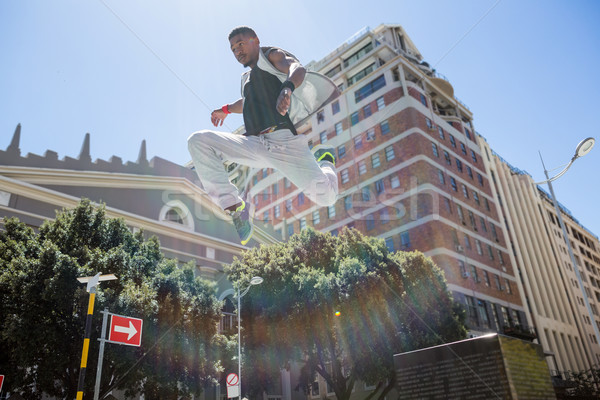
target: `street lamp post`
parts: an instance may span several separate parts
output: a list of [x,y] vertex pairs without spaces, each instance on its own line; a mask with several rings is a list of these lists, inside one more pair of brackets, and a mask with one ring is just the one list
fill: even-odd
[[86,290],[89,294],[88,308],[87,313],[83,347],[81,359],[76,398],[76,400],[83,400],[84,381],[87,366],[87,362],[89,347],[93,312],[96,292],[96,288],[101,281],[114,280],[118,278],[113,274],[101,275],[101,273],[97,273],[94,277],[80,277],[76,279],[81,283],[87,283]]
[[[577,147],[574,155],[570,161],[563,170],[553,177],[550,178],[540,153],[540,156],[546,178],[546,180],[544,181],[534,183],[537,185],[547,183],[551,196],[552,200],[563,235],[563,239],[565,240],[570,258],[575,271],[579,286],[581,288],[583,299],[595,333],[597,343],[600,343],[600,333],[592,312],[591,306],[580,274],[564,222],[562,218],[558,203],[551,182],[559,178],[566,173],[575,160],[589,153],[592,149],[595,143],[595,138],[589,137],[580,142]],[[590,352],[591,350],[591,344],[586,334],[586,340],[590,345]]]
[[242,400],[242,385],[241,362],[241,302],[241,298],[246,295],[252,286],[261,284],[263,281],[263,277],[256,276],[250,279],[250,284],[240,295],[240,289],[238,286],[238,294],[237,299],[238,305],[237,309],[238,335],[238,359],[239,395],[239,399]]

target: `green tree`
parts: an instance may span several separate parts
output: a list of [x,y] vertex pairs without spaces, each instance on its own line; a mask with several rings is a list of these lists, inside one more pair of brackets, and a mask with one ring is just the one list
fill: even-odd
[[99,272],[116,274],[119,280],[100,283],[98,287],[86,377],[86,396],[92,396],[102,316],[100,312],[106,307],[112,313],[144,318],[141,348],[106,344],[101,395],[112,389],[126,390],[126,394],[143,393],[148,400],[187,397],[200,394],[204,383],[219,376],[221,369],[219,352],[227,343],[226,339],[218,335],[217,328],[220,316],[220,305],[216,298],[214,284],[195,277],[193,265],[178,266],[176,261],[163,258],[157,238],[144,239],[143,232],[132,234],[123,220],[107,218],[104,207],[96,208],[84,199],[75,209],[59,211],[55,220],[45,222],[38,232],[15,219],[7,219],[0,236],[0,369],[7,375],[5,389],[32,398],[41,398],[42,393],[63,398],[74,398],[76,394],[88,298],[84,285],[75,281],[78,276],[92,276]]
[[451,300],[442,271],[420,252],[389,252],[383,240],[364,236],[355,230],[344,229],[337,238],[308,228],[285,243],[251,249],[225,269],[236,287],[245,287],[253,275],[264,277],[264,283],[249,292],[242,300],[243,339],[245,344],[244,371],[245,392],[255,395],[266,389],[281,368],[294,361],[302,364],[300,387],[307,393],[317,374],[322,376],[339,400],[349,399],[355,382],[359,380],[377,387],[369,397],[382,399],[396,385],[393,354],[466,338],[463,309]]

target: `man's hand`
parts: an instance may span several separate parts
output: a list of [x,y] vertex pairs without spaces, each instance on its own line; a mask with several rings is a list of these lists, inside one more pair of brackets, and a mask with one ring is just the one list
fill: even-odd
[[219,109],[215,109],[211,114],[211,120],[212,124],[216,127],[224,125],[223,124],[223,122],[227,116],[227,115],[220,107]]
[[279,95],[277,100],[276,107],[277,111],[283,116],[287,113],[290,107],[291,101],[291,93],[292,93],[291,89],[290,89],[286,87],[282,89]]

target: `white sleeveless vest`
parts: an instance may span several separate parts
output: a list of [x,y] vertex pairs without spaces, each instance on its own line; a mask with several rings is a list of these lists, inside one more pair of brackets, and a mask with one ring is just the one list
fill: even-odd
[[[301,85],[292,92],[289,113],[290,119],[295,126],[299,126],[304,122],[313,114],[325,105],[340,95],[340,92],[336,85],[327,77],[319,73],[312,71],[306,71],[305,78]],[[287,74],[276,69],[270,62],[263,52],[265,49],[268,53],[274,47],[261,47],[257,64],[257,67],[275,76],[283,83],[287,78]],[[246,71],[242,76],[241,88],[242,96],[244,98],[244,86],[248,82],[250,75],[250,71]],[[289,56],[296,58],[290,53],[283,50]]]

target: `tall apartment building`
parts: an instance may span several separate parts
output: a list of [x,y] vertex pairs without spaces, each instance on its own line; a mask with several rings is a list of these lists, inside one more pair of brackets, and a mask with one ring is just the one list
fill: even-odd
[[[600,305],[600,243],[597,237],[580,224],[564,206],[560,206],[561,213],[584,285],[583,291],[579,284],[556,213],[555,207],[548,193],[534,183],[530,175],[512,166],[491,150],[485,139],[480,137],[480,143],[485,152],[484,161],[488,167],[488,171],[504,217],[518,272],[523,285],[526,304],[539,340],[547,354],[553,354],[549,361],[550,367],[560,371],[582,371],[600,363],[600,348],[591,323],[600,324],[598,309]],[[590,316],[584,301],[584,290],[593,311]]]
[[307,68],[323,73],[332,79],[342,91],[341,96],[318,112],[297,131],[308,136],[309,146],[325,143],[336,149],[340,194],[338,202],[330,207],[318,207],[277,171],[231,165],[230,170],[235,182],[252,200],[256,208],[255,218],[270,223],[286,238],[310,225],[336,235],[343,227],[353,227],[368,235],[384,238],[389,250],[419,250],[430,256],[445,273],[449,289],[468,312],[468,324],[473,335],[494,331],[510,331],[529,339],[534,338],[527,328],[529,321],[521,299],[522,285],[516,277],[502,223],[474,130],[471,111],[454,96],[452,85],[428,65],[401,26],[383,24],[374,29],[364,28],[321,60],[307,64]]

